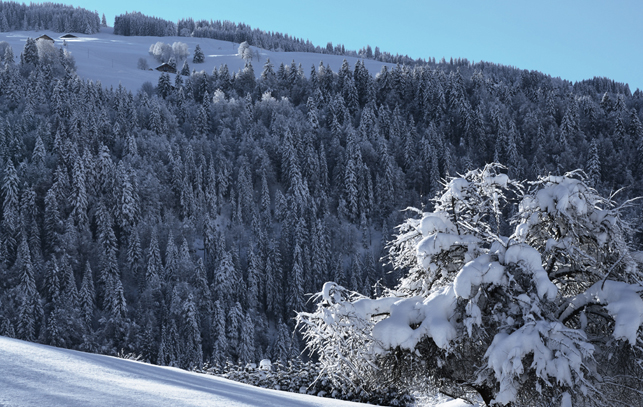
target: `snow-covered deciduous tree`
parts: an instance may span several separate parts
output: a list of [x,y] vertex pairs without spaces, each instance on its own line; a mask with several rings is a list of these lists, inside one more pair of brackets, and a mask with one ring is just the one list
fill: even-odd
[[444,190],[436,196],[434,212],[423,212],[399,225],[399,233],[390,246],[391,265],[407,272],[395,288],[384,292],[380,298],[368,299],[332,283],[326,283],[314,313],[300,313],[297,318],[310,350],[317,353],[324,371],[339,382],[372,390],[386,382],[409,388],[415,383],[428,382],[444,393],[460,397],[475,394],[489,404],[549,405],[570,402],[581,405],[605,405],[641,402],[643,379],[643,298],[643,274],[629,252],[628,239],[632,231],[613,201],[602,197],[585,183],[581,172],[543,177],[530,184],[511,180],[499,164],[491,164],[447,181]]
[[180,42],[175,42],[171,45],[159,41],[151,45],[148,53],[152,56],[160,63],[168,62],[172,57],[176,66],[176,61],[180,61],[186,59],[189,54],[189,52],[187,44]]
[[238,52],[239,57],[240,57],[246,61],[251,61],[253,57],[252,50],[249,45],[248,42],[244,41],[239,45]]
[[187,58],[189,54],[189,51],[188,47],[186,43],[178,42],[174,42],[172,45],[172,50],[173,54],[179,61]]
[[140,59],[139,57],[137,64],[137,68],[141,70],[147,70],[149,69],[149,65],[146,59],[142,57]]

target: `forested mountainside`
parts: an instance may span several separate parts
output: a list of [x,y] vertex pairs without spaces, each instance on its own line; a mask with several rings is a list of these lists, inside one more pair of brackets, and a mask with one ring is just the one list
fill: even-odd
[[[435,65],[435,59],[431,57],[427,60],[415,59],[397,54],[393,55],[387,52],[380,51],[379,47],[372,48],[369,44],[358,51],[344,49],[344,45],[327,43],[325,47],[316,46],[309,41],[294,37],[278,32],[268,32],[258,29],[253,29],[247,24],[224,21],[181,19],[176,23],[155,17],[146,16],[139,12],[121,14],[115,17],[114,28],[114,33],[118,35],[131,36],[175,36],[208,38],[239,43],[246,42],[250,45],[268,50],[284,52],[305,52],[356,57],[377,60],[382,62],[406,64],[411,66],[417,64],[425,65],[430,63]],[[457,60],[458,63],[467,63],[466,60]]]
[[[254,67],[249,63],[241,72],[229,72],[226,66],[188,76],[162,74],[157,84],[146,83],[136,94],[122,88],[108,89],[75,76],[72,59],[62,51],[45,55],[29,40],[17,65],[7,50],[0,78],[0,170],[2,210],[0,260],[0,334],[53,345],[110,354],[132,352],[153,363],[188,368],[226,360],[255,361],[262,357],[284,360],[300,353],[301,341],[292,334],[294,310],[312,309],[305,294],[319,291],[328,279],[367,295],[399,277],[379,260],[410,205],[430,209],[441,179],[495,161],[504,163],[513,179],[534,179],[537,174],[559,174],[578,168],[584,169],[592,186],[604,193],[624,188],[614,199],[623,200],[643,193],[643,93],[601,77],[575,84],[540,73],[486,63],[385,68],[376,76],[369,75],[361,63],[333,72],[323,64]],[[632,206],[628,217],[640,225],[641,210]]]
[[88,34],[92,34],[98,32],[100,27],[100,20],[96,12],[91,12],[82,8],[53,3],[31,3],[28,5],[11,1],[8,2],[4,1],[0,3],[0,32],[6,32],[16,30],[51,30],[55,32],[72,32]]

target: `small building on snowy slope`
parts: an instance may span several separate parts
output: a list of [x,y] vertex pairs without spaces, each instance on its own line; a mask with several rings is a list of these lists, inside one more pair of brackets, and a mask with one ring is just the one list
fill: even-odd
[[72,34],[67,34],[60,37],[62,39],[73,39],[78,38],[78,37]]
[[37,38],[36,37],[36,41],[44,40],[49,41],[53,43],[55,42],[54,39],[53,39],[47,35],[43,35]]
[[176,68],[171,65],[167,64],[169,63],[164,63],[156,68],[154,68],[158,71],[176,74],[177,72]]

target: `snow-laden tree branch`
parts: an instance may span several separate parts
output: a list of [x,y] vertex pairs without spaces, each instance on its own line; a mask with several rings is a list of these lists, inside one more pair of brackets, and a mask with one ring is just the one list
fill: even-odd
[[[643,383],[641,328],[643,324],[642,273],[630,255],[627,239],[631,231],[613,202],[586,185],[580,172],[545,177],[529,184],[509,179],[500,164],[493,164],[447,181],[443,190],[436,198],[434,211],[405,221],[389,250],[393,266],[408,271],[396,287],[376,299],[361,298],[330,282],[326,285],[315,312],[297,316],[310,349],[318,354],[326,373],[335,375],[338,381],[367,377],[372,381],[399,376],[389,370],[402,369],[437,386],[459,394],[475,391],[489,404],[520,404],[581,403],[599,405],[610,404],[612,399],[638,397],[635,389]],[[625,368],[620,361],[625,354],[639,363]],[[404,361],[388,367],[382,360]]]

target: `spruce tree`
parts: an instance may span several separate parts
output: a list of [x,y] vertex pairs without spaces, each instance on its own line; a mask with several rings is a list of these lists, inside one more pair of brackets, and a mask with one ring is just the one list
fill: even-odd
[[38,51],[37,47],[36,42],[33,38],[27,38],[23,51],[21,54],[21,65],[25,66],[31,66],[32,68],[38,65],[39,59]]
[[239,355],[239,346],[240,332],[244,314],[240,303],[237,301],[230,307],[225,326],[225,331],[228,345],[231,353],[238,357]]
[[37,336],[38,325],[43,313],[40,296],[36,286],[34,271],[29,248],[24,235],[18,249],[17,259],[14,266],[19,276],[19,283],[17,292],[18,310],[18,320],[16,332],[18,338],[29,341],[33,341]]
[[241,327],[240,343],[239,348],[239,361],[246,363],[252,363],[255,359],[255,329],[254,322],[250,313],[246,313],[243,319]]
[[214,363],[222,363],[228,356],[230,351],[226,333],[227,329],[226,324],[226,317],[223,306],[219,300],[214,301],[214,311],[212,315],[212,323],[214,341],[212,359]]
[[203,52],[199,44],[197,44],[194,51],[193,59],[193,63],[197,64],[204,63],[205,61],[205,57]]
[[80,312],[86,331],[91,333],[92,327],[93,316],[94,314],[96,297],[93,278],[93,273],[89,262],[87,262],[84,269],[83,277],[79,294],[79,298]]
[[148,288],[157,289],[159,288],[161,282],[160,278],[162,271],[162,265],[160,251],[157,237],[156,228],[153,228],[148,249],[147,259],[148,258],[145,274],[145,283]]
[[199,315],[192,294],[189,294],[183,305],[182,310],[184,325],[182,337],[184,341],[182,348],[183,355],[182,360],[182,367],[189,369],[200,369],[203,363],[203,355],[201,341],[201,334],[199,326]]
[[588,183],[590,187],[596,188],[600,185],[601,179],[601,164],[599,155],[598,144],[598,139],[593,139],[590,145],[589,158],[587,164],[586,170],[588,177]]
[[10,159],[5,167],[2,188],[2,226],[3,232],[1,236],[2,240],[2,245],[7,251],[8,258],[13,258],[10,254],[15,255],[17,244],[19,224],[19,198],[18,187],[19,181],[17,173]]
[[[180,71],[180,74],[176,77],[179,78],[181,76],[190,76],[190,68],[187,60],[184,62]],[[175,86],[178,87],[180,86]]]

